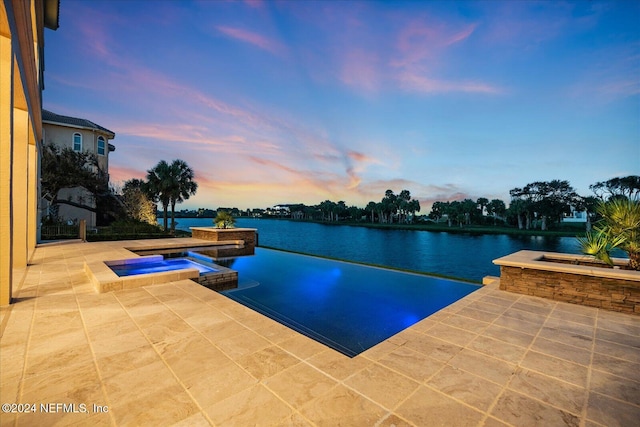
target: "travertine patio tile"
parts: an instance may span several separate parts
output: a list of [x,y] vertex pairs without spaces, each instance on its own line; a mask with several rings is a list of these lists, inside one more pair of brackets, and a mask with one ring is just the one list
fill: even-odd
[[537,314],[515,308],[514,309],[515,303],[514,306],[510,307],[503,313],[503,317],[508,318],[514,319],[518,321],[523,321],[537,326],[541,326],[545,322],[546,318]]
[[501,316],[497,313],[492,313],[481,309],[484,304],[478,305],[479,309],[472,308],[468,306],[462,309],[456,313],[457,315],[464,316],[484,322],[489,323],[493,322]]
[[576,386],[527,369],[519,369],[514,376],[509,384],[509,388],[520,393],[554,406],[558,407],[575,415],[580,415],[583,407],[586,402],[587,393],[585,388]]
[[592,368],[615,375],[633,380],[640,383],[640,364],[634,363],[627,360],[620,359],[599,353],[594,353],[592,363]]
[[239,365],[257,379],[261,381],[277,374],[287,368],[300,362],[300,360],[292,356],[279,347],[272,345],[261,350],[243,356],[236,361]]
[[446,362],[449,360],[461,351],[463,347],[432,337],[420,334],[415,334],[406,342],[406,346],[425,355],[441,361]]
[[200,374],[210,366],[221,366],[231,362],[230,358],[226,356],[223,352],[206,339],[196,332],[192,332],[179,340],[160,347],[156,346],[156,350],[176,375],[184,381]]
[[392,342],[389,339],[376,345],[361,353],[358,357],[364,357],[372,361],[376,361],[385,356],[389,353],[397,349],[401,346],[405,344],[404,340],[402,344],[396,344]]
[[104,381],[109,378],[119,375],[123,372],[133,371],[153,363],[160,363],[161,360],[156,351],[151,346],[144,343],[138,343],[137,347],[130,349],[114,349],[115,353],[105,356],[97,358],[96,362],[102,379]]
[[466,347],[469,349],[474,350],[511,363],[516,364],[521,360],[526,352],[526,348],[507,343],[507,342],[480,335]]
[[72,367],[66,367],[56,370],[42,372],[39,374],[25,379],[22,386],[21,401],[26,402],[65,402],[106,404],[95,365],[92,363],[84,366]]
[[559,306],[554,309],[549,316],[551,318],[563,321],[568,321],[583,324],[589,326],[595,326],[595,316],[588,316],[581,313],[577,313],[560,308],[565,306],[563,304],[559,304]]
[[296,334],[290,338],[283,341],[277,345],[289,352],[294,356],[301,359],[308,359],[319,353],[325,351],[328,347],[312,339],[300,334]]
[[495,314],[501,314],[508,308],[503,304],[494,304],[491,302],[484,300],[479,300],[471,303],[467,305],[464,311],[471,310],[478,310],[484,312]]
[[338,383],[309,365],[302,363],[298,363],[267,379],[261,382],[268,388],[286,402],[292,406],[298,408],[306,403],[314,400],[326,393]]
[[[527,334],[534,336],[538,334],[542,327],[542,322],[537,322],[533,323],[526,320],[510,316],[501,316],[496,318],[492,325],[494,325],[510,329]],[[530,319],[535,319],[535,315],[528,318]],[[522,313],[527,313],[525,312],[519,312]],[[510,308],[509,310],[514,310]]]
[[301,414],[317,426],[321,427],[350,426],[372,426],[387,413],[384,409],[350,389],[342,385],[338,385],[316,399],[303,405],[300,409]]
[[297,332],[275,321],[265,322],[260,328],[256,328],[255,332],[261,335],[268,340],[274,344],[278,344],[295,336]]
[[554,329],[563,331],[568,332],[572,334],[579,335],[587,337],[593,337],[594,333],[594,326],[553,318],[549,317],[544,325],[545,328],[550,329]]
[[591,374],[590,385],[590,389],[595,392],[605,395],[609,397],[627,402],[640,407],[640,382],[599,371],[594,369]]
[[231,426],[237,426],[242,427],[252,425],[277,425],[292,414],[292,409],[266,389],[261,385],[256,385],[243,391],[213,405],[206,407],[205,411],[216,425]]
[[204,367],[200,375],[187,379],[185,383],[187,390],[198,403],[202,407],[216,403],[257,384],[257,380],[243,369],[233,363],[228,363],[221,366],[208,365]]
[[114,418],[117,425],[171,425],[176,422],[184,420],[200,411],[193,401],[180,385],[176,385],[165,388],[159,388],[152,392],[138,397],[133,397],[127,400],[121,400],[117,401],[110,406],[109,410]]
[[586,386],[588,368],[568,361],[533,351],[529,351],[521,362],[521,366],[538,372],[570,383],[582,387]]
[[[441,324],[445,324],[451,326],[476,334],[477,334],[485,330],[489,325],[489,323],[481,321],[464,316],[453,315],[441,322]],[[419,328],[413,328],[415,329],[422,332]]]
[[357,391],[366,396],[381,406],[392,410],[397,404],[405,399],[418,388],[419,383],[378,364],[371,364],[371,365],[353,375],[346,380],[344,384],[353,388]]
[[585,349],[585,350],[590,351],[593,346],[593,337],[581,335],[560,329],[543,327],[540,331],[538,336],[549,340]]
[[397,408],[396,413],[418,426],[443,426],[454,425],[465,426],[476,425],[483,419],[483,413],[469,407],[446,395],[424,386],[421,386],[416,392]]
[[173,424],[172,427],[209,427],[211,424],[206,417],[202,412],[198,412],[184,419]]
[[339,381],[343,380],[370,365],[372,361],[364,357],[356,356],[358,357],[351,358],[340,353],[332,349],[328,349],[307,359],[307,362],[333,378]]
[[180,308],[171,307],[172,310],[194,329],[200,331],[215,327],[217,325],[229,321],[229,317],[207,305],[196,302],[190,305],[190,307]]
[[500,385],[505,385],[514,373],[517,366],[503,361],[469,349],[464,349],[447,363],[454,367],[465,370],[469,372],[494,382]]
[[640,335],[631,335],[603,329],[598,328],[596,335],[596,339],[605,340],[625,345],[636,348],[637,351],[640,351]]
[[552,341],[539,337],[535,341],[531,347],[532,350],[563,359],[586,366],[590,364],[591,360],[591,352],[583,348],[576,347],[558,342]]
[[413,427],[414,425],[394,414],[389,414],[385,415],[383,419],[375,423],[376,426],[381,427]]
[[256,352],[271,345],[271,343],[257,334],[249,330],[247,331],[232,337],[227,338],[223,340],[217,340],[215,344],[229,357],[235,360],[248,354]]
[[511,425],[492,417],[487,417],[484,421],[482,425],[482,427],[510,427]]
[[[437,338],[463,347],[472,341],[477,335],[477,333],[468,331],[442,323],[439,323],[427,331],[425,335]],[[444,321],[448,321],[452,316]]]
[[213,343],[242,334],[250,330],[232,320],[228,320],[223,322],[217,322],[203,329],[197,330]]
[[629,325],[633,325],[638,326],[637,318],[626,313],[622,313],[618,312],[603,310],[598,310],[597,312],[598,322],[605,320],[616,322]]
[[640,352],[637,348],[610,341],[595,339],[594,352],[603,354],[636,363],[640,363]]
[[97,358],[102,358],[126,351],[133,351],[141,346],[148,346],[149,344],[144,335],[138,330],[131,330],[133,331],[118,335],[105,337],[93,334],[90,335],[91,343],[91,347],[94,353]]
[[545,317],[549,315],[554,308],[555,304],[536,304],[534,300],[527,300],[525,301],[521,300],[514,303],[510,308],[536,314]]
[[640,407],[593,392],[590,392],[589,397],[586,418],[609,427],[620,427],[633,426],[637,425],[640,418]]
[[481,411],[486,411],[502,390],[502,387],[470,373],[450,366],[445,366],[444,368],[427,381],[427,385],[459,400]]
[[514,302],[512,299],[508,299],[502,298],[502,296],[492,294],[490,295],[484,295],[477,301],[480,302],[484,302],[489,303],[503,307],[506,309],[507,308],[514,304]]
[[120,373],[104,379],[103,382],[108,400],[114,405],[124,405],[134,400],[139,399],[156,392],[176,386],[177,382],[165,364],[161,361],[155,361],[140,367],[121,371]]
[[37,348],[27,353],[25,375],[28,377],[44,371],[59,369],[63,367],[91,364],[93,360],[90,349],[85,337],[85,342],[77,344],[73,342],[66,343],[62,340],[46,340],[56,344],[47,349],[46,343],[38,343]]
[[535,426],[545,427],[552,426],[559,426],[578,427],[580,423],[578,416],[535,400],[522,394],[507,389],[500,398],[491,413],[499,419],[504,421],[514,426],[530,427]]
[[445,366],[445,362],[437,360],[409,348],[403,347],[398,347],[397,349],[389,353],[379,360],[379,363],[404,374],[413,379],[419,382],[423,382],[434,375],[437,371],[441,369]]
[[528,347],[534,340],[535,336],[512,329],[506,328],[492,324],[483,331],[483,336],[494,338],[505,342],[523,347]]

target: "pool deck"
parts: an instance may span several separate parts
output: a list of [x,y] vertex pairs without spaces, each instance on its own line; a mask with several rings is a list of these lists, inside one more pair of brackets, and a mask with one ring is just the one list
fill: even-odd
[[[246,426],[251,425],[340,426],[633,426],[640,420],[640,317],[499,291],[496,284],[488,285],[352,359],[347,357],[188,279],[99,294],[84,271],[85,260],[122,258],[125,247],[159,244],[159,240],[119,242],[79,243],[38,247],[29,267],[15,272],[21,287],[14,289],[15,304],[1,308],[0,371],[0,403],[36,404],[37,414],[0,413],[0,425],[121,425]],[[192,242],[196,239],[166,239],[166,243]],[[65,407],[56,403],[77,404]]]

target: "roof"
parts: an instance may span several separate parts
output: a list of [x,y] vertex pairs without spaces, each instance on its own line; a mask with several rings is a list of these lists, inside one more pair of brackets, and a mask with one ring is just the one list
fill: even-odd
[[59,27],[59,8],[60,4],[59,0],[44,0],[44,23],[45,27],[56,31]]
[[72,117],[59,115],[43,109],[42,112],[43,123],[57,124],[72,127],[95,130],[108,134],[109,139],[115,138],[115,133],[112,131],[94,123],[86,119]]

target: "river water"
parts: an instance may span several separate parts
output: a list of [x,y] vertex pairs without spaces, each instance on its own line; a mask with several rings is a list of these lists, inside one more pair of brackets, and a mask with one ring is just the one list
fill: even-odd
[[[574,237],[553,237],[469,234],[407,230],[385,230],[343,225],[336,225],[256,218],[237,218],[236,227],[257,228],[259,237],[259,245],[309,254],[437,274],[478,281],[487,275],[499,276],[499,268],[493,264],[493,260],[523,249],[553,252],[580,253],[577,241]],[[177,229],[189,231],[189,227],[202,226],[213,226],[211,218],[178,218]]]

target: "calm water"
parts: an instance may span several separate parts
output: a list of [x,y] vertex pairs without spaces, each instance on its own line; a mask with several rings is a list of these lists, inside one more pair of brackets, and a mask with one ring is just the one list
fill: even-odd
[[239,272],[240,289],[221,292],[229,297],[351,357],[373,346],[472,292],[478,289],[477,285],[429,276],[413,274],[261,248],[256,248],[255,256],[236,257],[229,267]]
[[[237,227],[258,228],[260,245],[281,249],[354,261],[439,274],[479,281],[486,275],[499,275],[499,268],[492,263],[493,260],[523,249],[555,252],[580,253],[576,239],[571,237],[550,237],[460,234],[437,232],[397,230],[381,230],[362,227],[327,225],[312,223],[267,219],[239,218],[236,223]],[[203,219],[179,218],[177,228],[188,231],[191,226],[212,226],[212,219]]]

